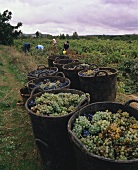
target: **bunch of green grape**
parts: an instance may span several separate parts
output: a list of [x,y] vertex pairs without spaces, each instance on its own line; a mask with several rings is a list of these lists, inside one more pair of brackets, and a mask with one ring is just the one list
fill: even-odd
[[35,100],[35,106],[31,107],[31,110],[37,114],[39,115],[56,116],[62,116],[70,113],[74,111],[81,102],[87,98],[88,98],[89,94],[85,94],[85,93],[81,95],[77,94],[69,93],[63,93],[63,92],[55,94],[54,93],[50,93],[44,92],[40,97],[36,97]]
[[138,121],[132,116],[130,116],[128,112],[123,112],[120,110],[116,113],[109,112],[108,110],[104,111],[98,111],[94,114],[85,114],[78,117],[75,121],[74,126],[72,130],[78,139],[79,138],[83,145],[87,148],[89,152],[103,157],[115,160],[127,160],[138,159]]
[[95,74],[99,71],[98,75],[96,76],[101,76],[105,75],[106,72],[108,75],[114,74],[109,70],[106,70],[102,69],[104,70],[94,69],[87,69],[89,70],[84,70],[80,72],[80,75],[83,76],[91,76],[89,77],[93,76],[91,77],[95,76]]

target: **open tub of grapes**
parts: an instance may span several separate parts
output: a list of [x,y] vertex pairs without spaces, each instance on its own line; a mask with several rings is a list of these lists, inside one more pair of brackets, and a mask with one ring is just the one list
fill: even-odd
[[56,67],[47,67],[46,65],[42,64],[41,64],[37,66],[37,69],[32,71],[27,74],[27,77],[29,81],[35,79],[35,78],[39,78],[39,75],[41,75],[41,77],[44,76],[42,77],[47,76],[51,76],[55,75],[58,71],[58,68]]
[[[72,150],[72,146],[71,146],[67,131],[67,123],[70,117],[78,110],[88,104],[89,100],[89,95],[84,93],[83,92],[72,89],[59,89],[48,91],[44,91],[38,87],[33,89],[30,97],[27,101],[25,105],[25,106],[30,118],[35,139],[37,145],[42,159],[43,164],[45,168],[45,169],[56,170],[54,169],[67,170],[76,170],[74,159],[74,154]],[[42,91],[34,96],[34,92],[38,90]]]
[[79,60],[68,59],[64,59],[56,58],[53,62],[54,67],[57,67],[59,71],[62,71],[63,73],[63,68],[62,67],[66,64],[73,63],[77,62],[78,64]]
[[73,146],[77,162],[78,170],[137,170],[138,168],[138,110],[130,106],[130,103],[134,102],[138,102],[137,100],[131,100],[123,104],[111,102],[99,102],[87,105],[73,115],[70,119],[68,123],[68,131],[70,138],[71,142]]
[[56,75],[52,76],[38,77],[40,78],[34,79],[28,82],[28,88],[30,92],[36,87],[39,87],[47,91],[49,90],[58,89],[64,88],[68,88],[70,87],[70,83],[71,83],[69,79],[65,77],[64,73],[62,72],[57,72]]
[[83,63],[79,62],[74,62],[72,63],[66,64],[62,66],[63,72],[67,78],[69,78],[71,81],[70,89],[71,88],[75,89],[80,90],[80,83],[78,73],[79,71],[84,70],[89,68],[90,69],[98,69],[98,66],[94,64]]
[[116,95],[116,89],[117,75],[118,71],[117,70],[113,68],[103,67],[104,68],[85,69],[78,72],[79,79],[80,83],[80,87],[81,91],[82,91],[86,92],[90,94],[91,101],[89,102],[93,103],[96,102],[111,101],[115,101]]
[[53,61],[54,62],[56,58],[65,59],[69,59],[69,56],[65,55],[50,55],[52,56],[48,56],[48,66],[50,67],[54,67]]

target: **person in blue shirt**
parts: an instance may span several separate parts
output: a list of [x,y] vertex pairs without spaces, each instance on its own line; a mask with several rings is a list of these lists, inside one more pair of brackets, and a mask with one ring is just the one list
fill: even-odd
[[44,48],[44,46],[42,45],[37,45],[36,48],[38,50],[43,50]]
[[27,50],[29,53],[30,51],[31,46],[30,43],[27,42],[24,44],[24,48],[23,49],[26,54]]

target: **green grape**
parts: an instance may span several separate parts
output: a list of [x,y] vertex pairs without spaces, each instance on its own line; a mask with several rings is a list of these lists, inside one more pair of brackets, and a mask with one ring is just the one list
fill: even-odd
[[[132,116],[130,116],[128,112],[122,112],[122,110],[118,110],[117,113],[113,113],[107,110],[105,111],[98,111],[94,114],[92,114],[93,116],[91,121],[88,120],[88,116],[85,112],[85,116],[79,116],[75,121],[73,129],[74,134],[78,137],[87,150],[92,153],[103,157],[115,160],[127,160],[138,159],[138,121]],[[85,137],[82,136],[82,131],[83,133],[84,129],[88,129],[90,135]]]
[[36,105],[32,107],[31,106],[31,110],[37,114],[43,115],[58,116],[62,116],[70,113],[76,110],[79,103],[83,101],[88,95],[88,93],[86,97],[86,94],[81,95],[69,93],[63,93],[63,92],[55,94],[51,93],[44,92],[40,97],[36,97],[35,100]]

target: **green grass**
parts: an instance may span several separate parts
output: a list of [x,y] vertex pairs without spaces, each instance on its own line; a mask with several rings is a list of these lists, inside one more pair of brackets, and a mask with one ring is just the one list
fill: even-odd
[[[33,135],[30,120],[26,110],[24,106],[17,106],[16,104],[19,99],[20,101],[19,90],[20,88],[25,81],[25,79],[22,74],[18,68],[17,63],[10,63],[13,59],[8,51],[8,47],[2,47],[4,48],[0,48],[0,58],[1,60],[0,69],[3,73],[1,77],[0,92],[0,170],[42,170],[41,160],[40,159]],[[7,48],[7,53],[6,51]]]

